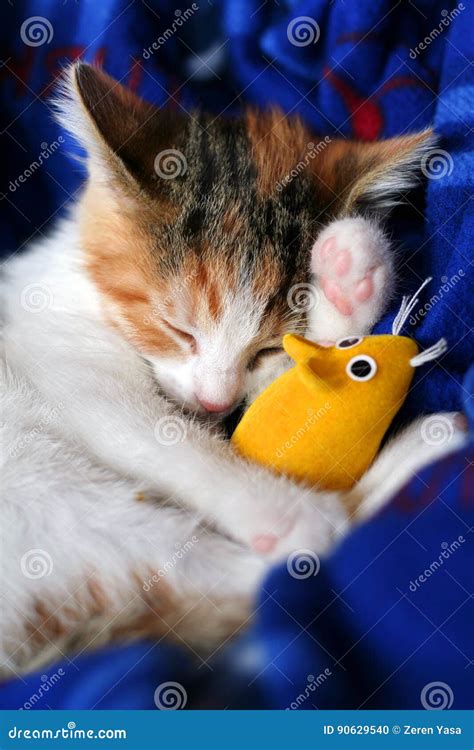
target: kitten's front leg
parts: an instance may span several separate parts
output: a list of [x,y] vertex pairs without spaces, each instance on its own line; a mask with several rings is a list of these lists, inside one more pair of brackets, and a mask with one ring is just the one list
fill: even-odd
[[310,333],[316,338],[333,342],[344,336],[367,334],[380,317],[390,300],[395,281],[394,258],[389,241],[377,222],[361,217],[334,220],[320,233],[313,247],[311,267],[319,294],[309,325]]
[[293,548],[310,547],[322,552],[344,525],[344,513],[335,495],[324,493],[317,495],[261,468],[247,463],[234,454],[230,446],[175,410],[159,394],[146,366],[132,349],[112,336],[100,344],[100,359],[91,347],[91,335],[75,341],[75,348],[57,346],[43,350],[44,367],[33,367],[39,353],[20,347],[15,353],[16,362],[27,359],[24,364],[29,376],[51,406],[61,401],[61,419],[55,424],[67,440],[77,442],[100,463],[122,476],[133,478],[162,496],[193,510],[231,537],[266,554],[281,556]]
[[419,417],[400,433],[392,437],[365,474],[350,492],[347,499],[348,507],[353,509],[358,519],[366,519],[371,517],[393,497],[403,486],[428,464],[439,460],[445,455],[458,449],[466,440],[466,428],[465,419],[462,414],[453,412],[435,414]]
[[341,497],[336,493],[323,491],[298,485],[282,476],[276,476],[261,467],[250,464],[239,458],[231,455],[222,455],[213,473],[203,472],[200,483],[195,487],[195,501],[202,507],[206,507],[206,517],[211,517],[218,526],[234,538],[275,559],[279,559],[295,549],[308,548],[319,553],[325,552],[347,529],[347,513]]

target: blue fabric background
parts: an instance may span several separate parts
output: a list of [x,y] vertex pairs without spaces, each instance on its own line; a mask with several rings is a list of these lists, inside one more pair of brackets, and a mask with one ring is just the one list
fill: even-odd
[[[61,135],[50,108],[51,83],[63,64],[79,56],[103,64],[107,71],[155,103],[187,109],[197,104],[217,112],[236,112],[244,102],[277,103],[287,112],[299,112],[319,133],[369,139],[414,131],[434,123],[442,149],[449,154],[449,172],[440,179],[428,179],[426,189],[410,196],[409,208],[395,212],[390,229],[399,246],[400,290],[411,292],[428,273],[434,277],[427,297],[438,296],[416,328],[416,337],[424,347],[446,334],[451,348],[441,362],[420,369],[402,418],[424,412],[462,408],[472,412],[474,375],[465,376],[473,357],[474,116],[473,1],[465,0],[459,17],[417,56],[410,53],[456,5],[439,0],[393,3],[388,0],[280,0],[279,4],[248,0],[201,1],[199,10],[162,47],[147,58],[143,53],[190,4],[115,0],[27,0],[1,6],[0,36],[3,62],[0,68],[2,195],[0,202],[0,250],[5,257],[20,250],[31,237],[43,235],[82,185],[82,166],[65,158],[77,149],[68,138],[40,170],[14,190],[10,187],[45,147]],[[151,644],[109,649],[64,663],[62,679],[35,704],[37,708],[153,708],[153,690],[162,681],[179,680],[187,689],[190,707],[286,707],[304,690],[309,674],[318,675],[328,667],[332,675],[305,701],[301,708],[384,707],[420,708],[420,690],[429,682],[442,680],[453,690],[455,708],[472,707],[474,694],[471,629],[473,620],[472,579],[473,443],[457,454],[422,472],[380,516],[356,531],[322,566],[317,577],[295,582],[283,567],[273,571],[262,591],[257,622],[248,635],[215,656],[208,665],[196,662],[181,651]],[[443,542],[450,543],[462,533],[467,541],[436,576],[414,593],[406,587],[439,553]],[[39,690],[40,673],[0,686],[0,706],[19,708]],[[49,20],[54,33],[50,42],[34,48],[22,43],[20,25],[33,15]],[[289,22],[308,15],[320,28],[318,43],[302,46],[290,45],[287,34]],[[212,43],[222,47],[197,71],[196,67]],[[397,301],[376,330],[387,331],[398,305]],[[52,676],[59,664],[46,670]]]

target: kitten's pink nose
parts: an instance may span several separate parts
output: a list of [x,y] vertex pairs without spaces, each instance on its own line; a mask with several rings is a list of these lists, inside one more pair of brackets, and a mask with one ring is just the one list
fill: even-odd
[[225,412],[231,409],[233,405],[233,402],[223,403],[209,402],[211,401],[204,400],[198,397],[198,400],[200,404],[207,412],[212,413],[220,413]]

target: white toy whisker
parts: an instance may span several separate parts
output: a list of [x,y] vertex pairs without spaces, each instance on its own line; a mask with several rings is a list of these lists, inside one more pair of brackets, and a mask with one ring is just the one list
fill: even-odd
[[410,359],[410,363],[413,367],[417,367],[435,359],[443,354],[447,351],[448,346],[447,342],[445,338],[441,338],[438,342],[430,347],[426,350],[420,353],[414,357]]
[[399,311],[392,324],[392,335],[399,335],[406,321],[414,308],[419,302],[419,298],[418,296],[427,284],[431,282],[432,277],[427,277],[423,282],[415,293],[411,296],[404,296]]

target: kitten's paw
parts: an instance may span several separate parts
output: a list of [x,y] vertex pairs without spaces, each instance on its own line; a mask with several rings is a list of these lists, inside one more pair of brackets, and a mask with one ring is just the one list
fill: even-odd
[[257,553],[273,560],[281,559],[296,549],[306,548],[313,549],[317,552],[323,552],[337,535],[346,521],[345,511],[336,493],[322,492],[314,492],[283,477],[278,477],[253,467],[251,478],[240,475],[240,487],[228,488],[225,501],[214,509],[214,519],[220,528],[237,541],[252,549]]
[[[278,561],[297,549],[310,549],[320,553],[324,552],[345,528],[347,519],[345,509],[335,493],[322,492],[317,494],[309,491],[303,487],[285,481],[272,496],[271,491],[263,495],[260,507],[255,508],[250,537],[250,545],[255,552]],[[271,502],[264,502],[263,497]]]
[[320,294],[311,325],[317,338],[333,341],[344,336],[367,333],[382,314],[392,291],[394,279],[393,258],[388,239],[377,224],[361,217],[336,220],[322,231],[312,248],[312,268]]
[[325,492],[320,494],[311,494],[302,501],[299,505],[294,523],[291,529],[285,536],[281,536],[277,541],[266,553],[271,559],[276,561],[284,559],[293,553],[302,553],[310,551],[319,555],[326,552],[338,541],[348,528],[348,519],[346,510],[336,493]]
[[269,533],[265,534],[260,534],[254,537],[251,544],[252,548],[256,551],[260,553],[266,554],[271,552],[277,547],[280,540],[276,534]]

